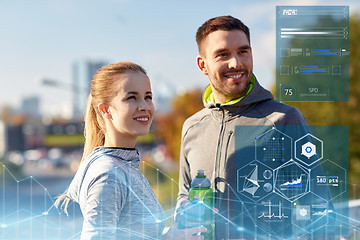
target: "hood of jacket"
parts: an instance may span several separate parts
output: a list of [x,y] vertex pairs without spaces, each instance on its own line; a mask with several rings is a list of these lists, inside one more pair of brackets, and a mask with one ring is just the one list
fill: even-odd
[[136,149],[132,150],[118,148],[100,147],[96,147],[93,151],[80,165],[77,171],[66,192],[67,197],[74,201],[79,203],[80,199],[80,194],[83,183],[87,173],[91,171],[94,179],[98,176],[105,174],[110,171],[115,167],[120,164],[124,164],[128,165],[132,167],[139,168],[140,164],[140,160],[138,151]]

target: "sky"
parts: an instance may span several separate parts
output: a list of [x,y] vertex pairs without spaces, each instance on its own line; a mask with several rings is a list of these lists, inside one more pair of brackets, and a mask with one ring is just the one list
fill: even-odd
[[216,16],[231,15],[240,19],[250,28],[254,65],[254,72],[260,83],[267,88],[273,86],[275,66],[275,29],[276,25],[275,8],[282,5],[302,6],[311,5],[350,5],[350,15],[360,12],[360,1],[356,0],[260,0],[246,1],[242,0],[216,1],[211,0],[179,1],[161,0],[157,1],[137,0],[51,0],[0,0],[0,79],[2,86],[0,90],[0,106],[8,105],[18,108],[23,97],[39,96],[41,100],[41,111],[45,116],[71,110],[71,90],[40,85],[38,78],[46,78],[70,84],[72,80],[72,64],[77,61],[87,60],[112,62],[121,61],[133,61],[143,66],[147,70],[151,80],[154,94],[174,94],[171,89],[181,92],[195,88],[205,88],[208,83],[208,78],[198,70],[196,64],[197,49],[195,35],[197,28],[208,19]]

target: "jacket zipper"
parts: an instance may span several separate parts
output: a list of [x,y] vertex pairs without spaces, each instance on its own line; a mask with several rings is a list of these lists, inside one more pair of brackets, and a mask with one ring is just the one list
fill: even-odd
[[[218,178],[220,169],[220,160],[221,154],[222,138],[224,130],[225,117],[225,113],[224,109],[220,108],[220,109],[222,113],[222,118],[221,127],[219,135],[218,145],[217,147],[215,163],[214,168],[215,166],[214,173],[214,187],[215,193],[217,192],[217,188],[216,179]],[[214,202],[215,207],[217,203],[216,198],[215,197]]]
[[222,113],[222,117],[221,128],[220,130],[218,143],[216,157],[216,162],[215,166],[216,178],[219,176],[221,156],[221,152],[223,143],[223,139],[225,124],[225,113],[224,109],[221,108]]
[[230,143],[231,138],[234,131],[232,130],[231,130],[228,135],[228,137],[225,150],[224,161],[224,169],[225,167],[226,161],[225,161],[227,158],[228,151]]
[[[213,199],[213,203],[215,207],[218,205],[218,199],[216,198],[217,188],[216,180],[220,174],[219,175],[220,167],[220,161],[222,145],[223,141],[222,141],[224,133],[225,125],[225,110],[221,108],[220,109],[222,112],[222,116],[221,127],[219,135],[218,145],[217,147],[215,163],[214,167],[214,169],[215,167],[213,176],[214,180],[213,182],[214,184],[214,194],[215,198]],[[215,229],[214,236],[216,236],[216,227]]]

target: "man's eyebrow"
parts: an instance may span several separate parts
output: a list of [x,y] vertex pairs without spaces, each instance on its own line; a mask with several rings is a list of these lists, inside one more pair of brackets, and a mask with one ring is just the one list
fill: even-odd
[[249,45],[242,45],[244,46],[240,46],[239,49],[251,49],[251,46]]
[[218,54],[226,51],[229,49],[224,48],[220,48],[222,49],[218,49],[214,51],[214,54]]

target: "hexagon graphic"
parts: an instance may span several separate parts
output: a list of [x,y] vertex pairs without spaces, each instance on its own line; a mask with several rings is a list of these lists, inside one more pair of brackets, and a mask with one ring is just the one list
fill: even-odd
[[291,202],[283,198],[275,193],[267,196],[260,201],[256,203],[253,207],[248,209],[249,216],[250,214],[258,227],[263,230],[264,235],[268,235],[270,234],[279,237],[279,239],[283,239],[282,237],[287,235],[289,233],[288,230],[292,223],[292,211]]
[[293,225],[297,227],[297,235],[308,233],[315,232],[327,225],[329,222],[329,216],[333,211],[333,209],[330,209],[329,201],[313,193],[309,193],[297,199],[297,201],[293,202],[292,211],[292,221]]
[[311,216],[310,211],[310,206],[308,205],[302,205],[298,207],[295,210],[296,220],[310,220]]
[[274,185],[275,191],[285,198],[289,200],[289,201],[293,201],[310,191],[309,190],[309,186],[310,176],[309,170],[293,160],[291,160],[274,170]]
[[294,144],[294,153],[295,159],[296,159],[308,166],[310,166],[317,162],[323,158],[323,141],[309,133],[296,140]]
[[256,202],[260,200],[274,191],[273,188],[273,170],[269,168],[269,167],[258,161],[254,160],[241,168],[237,170],[237,191],[242,195],[251,200]]
[[[325,196],[334,199],[338,197],[347,192],[348,188],[347,189],[348,184],[347,173],[346,169],[332,161],[328,159],[322,161],[311,169],[310,178],[311,178],[310,185],[311,192],[312,192],[320,196]],[[347,195],[345,194],[344,198],[347,198]]]
[[292,158],[292,138],[282,132],[278,130],[274,127],[261,135],[255,138],[255,159],[263,163],[273,169],[278,167],[288,161]]
[[316,155],[316,146],[313,144],[309,142],[306,143],[302,145],[302,150],[301,154],[305,156],[309,159],[313,156]]

